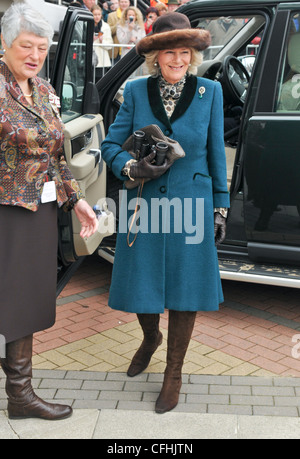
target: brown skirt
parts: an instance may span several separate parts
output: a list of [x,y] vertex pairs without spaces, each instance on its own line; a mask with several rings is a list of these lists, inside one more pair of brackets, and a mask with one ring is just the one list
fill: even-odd
[[0,205],[0,334],[4,336],[7,343],[50,327],[55,323],[56,295],[57,263],[57,202],[52,202],[41,205],[36,213],[19,207]]

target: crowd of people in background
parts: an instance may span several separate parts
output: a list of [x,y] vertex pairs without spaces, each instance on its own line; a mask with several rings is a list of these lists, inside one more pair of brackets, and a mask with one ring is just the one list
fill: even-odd
[[[181,5],[188,2],[190,0],[150,0],[150,5],[147,9],[144,15],[138,7],[134,6],[132,0],[77,0],[70,3],[70,5],[80,7],[89,10],[93,13],[95,25],[94,44],[94,55],[95,79],[98,80],[115,64],[141,39],[146,35],[151,33],[153,24],[158,17],[168,12],[173,12]],[[115,46],[118,44],[122,46]]]

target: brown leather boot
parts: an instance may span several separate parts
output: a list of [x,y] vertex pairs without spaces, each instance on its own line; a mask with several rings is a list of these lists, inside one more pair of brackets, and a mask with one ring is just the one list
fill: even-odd
[[7,344],[6,347],[6,358],[1,360],[1,365],[3,370],[6,375],[6,392],[8,396],[8,414],[10,419],[19,419],[32,417],[50,420],[57,420],[69,417],[72,413],[72,408],[66,405],[50,404],[39,398],[34,392],[31,384],[32,374],[32,351],[33,335],[28,336]]
[[153,354],[156,350],[158,346],[162,343],[163,337],[162,333],[159,330],[159,322],[160,318],[159,314],[137,314],[138,319],[141,326],[144,334],[144,338],[142,343],[140,347],[134,356],[130,365],[127,372],[127,376],[133,377],[139,374],[145,370],[148,366],[150,362],[151,358]]
[[156,402],[155,412],[161,414],[174,409],[178,403],[180,390],[182,383],[182,376],[181,372],[185,357],[191,337],[194,326],[196,316],[196,312],[172,311],[171,309],[169,312],[168,339],[167,356],[167,364],[165,372],[163,385],[159,396]]

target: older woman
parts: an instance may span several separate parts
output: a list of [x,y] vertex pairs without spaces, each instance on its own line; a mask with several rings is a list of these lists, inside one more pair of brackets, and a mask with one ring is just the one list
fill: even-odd
[[[134,357],[128,370],[128,376],[134,376],[146,369],[154,352],[163,340],[159,327],[159,314],[169,309],[167,363],[162,390],[156,402],[156,413],[163,413],[177,406],[182,379],[181,373],[185,355],[190,341],[197,311],[216,311],[223,300],[216,247],[225,237],[226,212],[229,205],[229,195],[227,189],[226,161],[223,137],[223,107],[221,87],[219,83],[194,76],[200,63],[199,57],[210,41],[209,33],[199,29],[192,29],[186,15],[177,12],[166,14],[158,18],[153,25],[153,34],[145,37],[137,44],[137,52],[145,57],[152,76],[127,83],[124,93],[124,102],[102,145],[103,157],[116,176],[125,181],[138,178],[144,182],[138,215],[140,219],[140,229],[133,245],[128,243],[125,228],[132,227],[132,207],[137,195],[136,187],[124,193],[120,214],[120,221],[110,294],[109,305],[114,309],[136,313],[144,334],[144,340]],[[180,143],[186,155],[172,164],[168,159],[161,167],[153,164],[153,152],[138,162],[122,146],[127,137],[135,131],[152,124],[158,125],[164,134]],[[162,221],[156,221],[159,216],[158,201],[161,205]],[[121,219],[127,216],[130,220],[128,225]]]
[[26,3],[15,3],[7,10],[2,19],[1,26],[4,55],[0,63],[0,237],[0,333],[6,342],[6,356],[1,355],[1,365],[6,377],[6,390],[8,397],[8,413],[11,418],[37,417],[47,419],[61,419],[71,415],[72,409],[68,406],[49,404],[37,397],[32,388],[32,351],[33,333],[52,326],[55,322],[57,261],[57,206],[64,206],[67,210],[73,208],[82,225],[81,236],[88,237],[97,230],[97,221],[94,213],[83,197],[81,190],[67,167],[63,154],[63,127],[59,114],[57,97],[51,85],[37,76],[43,65],[53,36],[52,28],[39,13]]

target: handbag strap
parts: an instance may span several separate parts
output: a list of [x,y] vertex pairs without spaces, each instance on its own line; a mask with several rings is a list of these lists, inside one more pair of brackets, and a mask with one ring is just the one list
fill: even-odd
[[137,236],[137,232],[136,232],[132,241],[130,243],[130,236],[131,230],[135,221],[136,221],[137,215],[137,213],[140,207],[140,201],[142,196],[142,192],[144,184],[144,179],[142,179],[141,183],[138,187],[137,197],[136,202],[135,208],[132,220],[128,231],[127,238],[127,243],[130,248],[132,247],[136,240]]

